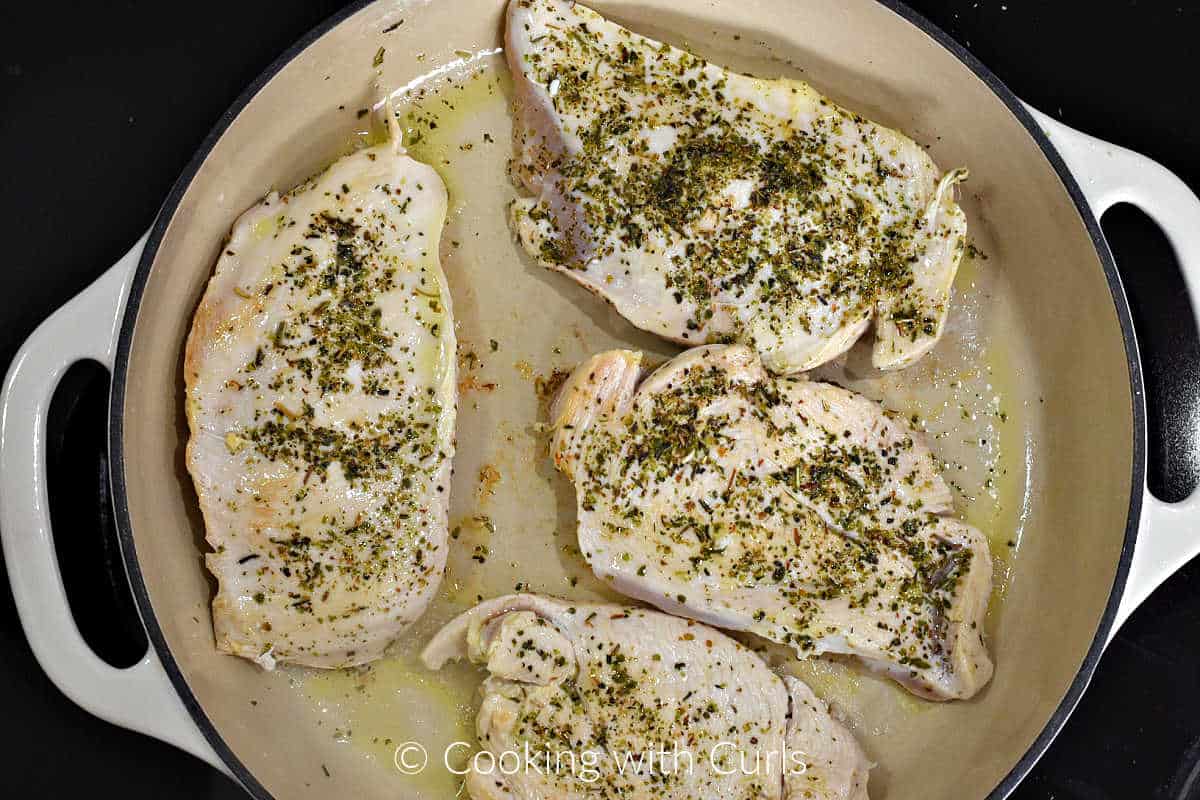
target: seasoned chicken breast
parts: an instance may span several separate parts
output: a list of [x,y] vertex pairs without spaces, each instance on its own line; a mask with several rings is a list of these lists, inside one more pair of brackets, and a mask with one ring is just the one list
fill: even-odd
[[237,220],[197,311],[187,343],[184,369],[190,437],[186,452],[212,549],[205,561],[220,585],[212,606],[216,641],[221,650],[255,660],[268,668],[281,661],[320,667],[342,667],[370,661],[424,611],[440,582],[446,558],[449,471],[456,409],[454,324],[438,251],[447,195],[436,172],[387,143],[356,152],[285,195],[272,194]]
[[833,385],[768,375],[754,352],[743,346],[712,345],[687,351],[643,379],[640,354],[628,351],[603,352],[578,368],[561,389],[553,411],[555,464],[576,484],[579,546],[594,571],[620,591],[674,613],[790,645],[802,657],[830,653],[851,655],[924,697],[941,700],[972,697],[989,680],[993,668],[983,641],[983,623],[991,589],[991,561],[986,539],[978,530],[952,517],[951,496],[921,435],[871,401]]
[[514,170],[532,196],[512,206],[513,226],[526,251],[544,266],[562,272],[610,301],[618,312],[640,328],[686,345],[733,340],[754,347],[770,371],[787,374],[810,369],[846,351],[875,319],[874,364],[881,369],[905,368],[926,353],[943,333],[955,274],[965,246],[966,220],[954,197],[954,186],[966,177],[964,169],[942,174],[918,143],[838,106],[805,83],[789,79],[767,80],[736,74],[690,54],[629,31],[568,0],[510,0],[505,51],[515,82],[518,157]]
[[474,800],[556,799],[667,800],[866,800],[868,772],[872,766],[849,731],[830,715],[828,708],[799,679],[777,677],[756,654],[712,628],[657,612],[606,604],[578,604],[528,593],[489,600],[453,620],[428,646],[422,657],[429,669],[439,669],[449,659],[465,657],[487,669],[476,725],[480,746],[503,764],[501,753],[521,754],[518,769],[471,769],[465,787]]

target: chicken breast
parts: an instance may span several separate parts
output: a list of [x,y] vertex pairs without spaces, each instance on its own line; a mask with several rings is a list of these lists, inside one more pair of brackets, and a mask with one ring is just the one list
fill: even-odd
[[640,328],[685,345],[735,341],[755,348],[770,371],[788,374],[810,369],[848,350],[875,318],[874,364],[883,370],[910,366],[934,345],[944,330],[954,278],[965,246],[966,218],[954,199],[954,186],[966,177],[965,169],[942,174],[922,148],[908,137],[839,107],[805,83],[789,79],[767,80],[736,74],[690,54],[629,31],[568,0],[511,0],[508,9],[506,54],[515,81],[516,175],[532,195],[512,206],[513,226],[526,251],[544,266],[563,273],[610,301],[619,313]]
[[599,354],[577,369],[561,389],[553,411],[555,464],[576,484],[579,546],[594,571],[621,592],[674,613],[790,645],[802,657],[831,653],[851,655],[924,697],[939,700],[971,697],[989,680],[993,668],[983,641],[983,623],[991,589],[991,561],[986,539],[978,530],[953,518],[951,496],[921,435],[871,401],[833,385],[768,375],[754,352],[743,346],[712,345],[687,351],[642,380],[641,355],[627,350]]
[[[606,604],[579,604],[527,593],[489,600],[455,619],[432,640],[423,654],[425,664],[436,671],[449,659],[467,658],[487,669],[476,726],[480,744],[496,761],[474,759],[465,789],[474,800],[514,800],[596,798],[631,800],[774,800],[866,800],[868,772],[872,766],[853,737],[799,679],[777,677],[756,654],[714,629],[657,612]],[[521,754],[503,769],[502,753]]]
[[448,199],[438,174],[389,143],[354,152],[286,195],[272,194],[237,220],[196,313],[185,355],[186,408],[190,431],[187,456],[212,550],[205,561],[220,585],[212,606],[217,648],[271,666],[280,661],[332,669],[371,661],[425,610],[439,584],[446,560],[449,473],[456,408],[455,339],[449,295],[437,252]]

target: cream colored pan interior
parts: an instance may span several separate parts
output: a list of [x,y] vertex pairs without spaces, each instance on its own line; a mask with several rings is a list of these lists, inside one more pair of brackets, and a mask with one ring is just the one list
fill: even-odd
[[[124,411],[125,478],[132,535],[154,615],[188,685],[229,750],[273,797],[451,798],[460,785],[439,763],[446,743],[472,736],[474,670],[460,666],[437,676],[416,667],[412,654],[448,616],[482,597],[524,588],[580,598],[604,596],[574,549],[573,492],[548,462],[543,433],[546,385],[590,353],[617,346],[642,348],[664,359],[674,348],[637,331],[576,284],[530,264],[510,238],[503,211],[515,191],[505,171],[510,152],[509,85],[500,56],[501,0],[375,3],[343,21],[279,71],[223,133],[180,201],[153,262],[131,342]],[[961,269],[952,326],[937,350],[917,367],[885,379],[871,373],[863,344],[826,373],[924,421],[968,519],[989,533],[999,570],[988,632],[998,671],[990,687],[973,701],[939,705],[921,701],[850,666],[825,662],[803,664],[771,651],[774,664],[808,678],[817,692],[841,708],[874,761],[871,797],[958,800],[983,796],[1002,780],[1047,723],[1084,660],[1108,599],[1122,545],[1129,499],[1132,450],[1131,400],[1121,331],[1098,255],[1064,186],[1030,134],[981,80],[934,40],[875,0],[602,0],[593,5],[626,25],[744,71],[805,78],[844,105],[914,136],[943,167],[970,166],[963,198],[978,251]],[[234,217],[273,188],[286,189],[372,134],[365,108],[404,86],[437,124],[412,151],[445,175],[453,206],[442,249],[459,325],[463,384],[451,523],[460,527],[441,598],[390,659],[359,672],[322,674],[285,670],[271,674],[214,650],[209,605],[214,588],[202,566],[202,524],[184,466],[182,346],[196,304]],[[391,763],[395,746],[412,739],[428,747],[432,764],[422,775],[404,777]]]

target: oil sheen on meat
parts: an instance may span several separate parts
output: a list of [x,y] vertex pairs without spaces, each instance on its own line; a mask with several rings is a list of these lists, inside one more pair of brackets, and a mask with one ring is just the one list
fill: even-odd
[[916,141],[836,105],[802,81],[741,76],[678,49],[631,32],[568,0],[513,0],[509,3],[506,53],[515,84],[516,175],[530,195],[512,205],[512,225],[526,251],[542,265],[565,274],[606,299],[634,325],[678,343],[740,342],[754,347],[769,370],[786,375],[810,369],[846,351],[875,320],[874,366],[885,370],[909,366],[929,350],[943,334],[955,275],[965,247],[967,222],[953,195],[966,170],[942,173]]
[[437,671],[450,659],[466,658],[487,669],[476,725],[480,746],[500,763],[504,753],[522,754],[517,769],[490,769],[488,759],[474,759],[464,785],[472,800],[554,799],[559,800],[867,800],[869,762],[853,737],[799,679],[776,676],[755,653],[712,628],[655,611],[610,604],[576,603],[532,593],[488,600],[453,620],[432,640],[422,656],[426,666]]
[[992,665],[983,640],[983,621],[991,591],[991,558],[984,534],[952,516],[952,497],[922,436],[874,402],[836,386],[795,377],[770,377],[753,351],[741,345],[712,345],[688,350],[644,378],[640,352],[610,351],[583,363],[563,386],[554,407],[554,459],[576,488],[579,546],[594,572],[619,591],[675,613],[791,646],[801,658],[826,653],[851,655],[923,697],[939,700],[969,698],[991,679]]
[[186,456],[205,520],[209,568],[219,582],[213,613],[217,648],[271,667],[278,661],[332,669],[372,661],[425,610],[440,583],[447,555],[447,507],[456,405],[454,324],[438,251],[448,200],[436,172],[388,143],[354,152],[286,195],[272,194],[237,220],[197,311],[187,345],[185,372],[190,437]]

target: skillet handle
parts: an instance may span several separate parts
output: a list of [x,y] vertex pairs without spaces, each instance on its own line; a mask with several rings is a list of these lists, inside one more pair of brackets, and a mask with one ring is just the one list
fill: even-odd
[[[1076,177],[1097,219],[1113,205],[1124,202],[1137,206],[1159,225],[1175,251],[1194,313],[1200,313],[1200,201],[1184,182],[1161,165],[1137,153],[1078,132],[1031,108],[1032,113]],[[1109,640],[1126,619],[1158,586],[1200,552],[1200,491],[1180,503],[1164,503],[1144,489],[1143,511],[1133,561]]]
[[71,614],[56,556],[49,518],[45,447],[47,416],[51,398],[65,370],[80,359],[95,359],[111,371],[124,297],[146,241],[146,236],[100,278],[43,322],[21,347],[10,368],[0,394],[0,533],[9,579],[24,632],[41,667],[64,694],[87,711],[107,721],[166,741],[228,772],[195,725],[163,669],[152,645],[138,663],[126,669],[116,669],[98,658],[82,638]]

